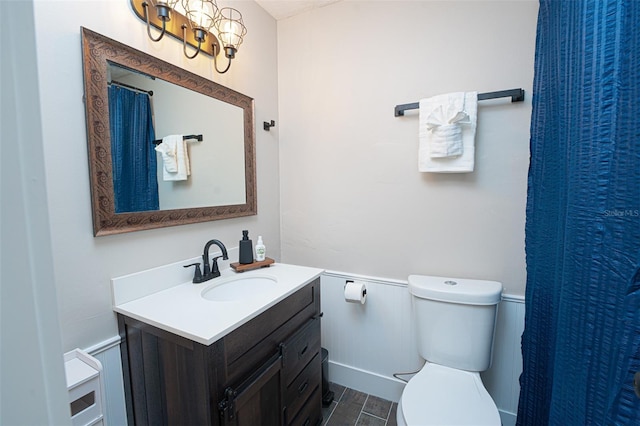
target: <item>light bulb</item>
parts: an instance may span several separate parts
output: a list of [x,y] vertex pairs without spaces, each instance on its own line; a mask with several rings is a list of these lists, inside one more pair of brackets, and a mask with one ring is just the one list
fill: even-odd
[[224,21],[220,29],[220,37],[222,42],[227,46],[236,46],[239,40],[238,31],[238,26],[235,22],[231,21]]
[[209,31],[214,24],[214,20],[217,14],[217,6],[210,0],[192,0],[188,1],[185,1],[184,6],[186,13],[192,27],[193,28],[199,28],[205,31]]
[[193,16],[195,17],[194,21],[199,27],[206,28],[210,28],[212,21],[207,15],[205,11],[202,7],[197,7],[193,12]]
[[221,9],[215,24],[218,32],[219,38],[224,47],[230,47],[237,50],[237,49],[242,42],[246,32],[246,28],[242,20],[242,15],[236,9],[226,7]]

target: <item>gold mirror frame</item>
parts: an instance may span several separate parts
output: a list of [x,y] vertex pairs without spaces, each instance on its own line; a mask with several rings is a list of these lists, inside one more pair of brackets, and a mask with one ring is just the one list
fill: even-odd
[[[247,216],[257,214],[256,176],[255,167],[255,143],[254,102],[252,98],[125,45],[82,27],[82,44],[86,118],[94,236],[99,236]],[[244,204],[115,214],[107,81],[107,69],[110,62],[166,81],[241,108],[244,112],[244,129],[245,181],[246,199]]]

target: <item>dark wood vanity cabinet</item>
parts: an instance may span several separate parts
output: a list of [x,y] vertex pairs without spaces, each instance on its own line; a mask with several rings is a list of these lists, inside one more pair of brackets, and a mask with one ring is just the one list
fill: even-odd
[[128,421],[130,425],[245,425],[251,426],[288,425],[318,425],[321,421],[320,281],[317,279],[219,340],[207,346],[179,336],[118,313],[119,330],[122,339],[121,348]]

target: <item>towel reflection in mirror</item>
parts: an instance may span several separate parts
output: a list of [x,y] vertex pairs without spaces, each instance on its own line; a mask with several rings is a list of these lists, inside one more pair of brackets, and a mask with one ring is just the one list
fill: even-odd
[[163,181],[172,181],[187,180],[191,172],[186,139],[181,135],[170,135],[163,138],[161,143],[155,147],[155,150],[161,154],[163,163]]

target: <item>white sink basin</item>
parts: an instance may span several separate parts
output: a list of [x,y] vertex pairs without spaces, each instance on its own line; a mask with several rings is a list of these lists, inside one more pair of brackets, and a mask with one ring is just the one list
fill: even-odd
[[223,302],[227,301],[247,301],[272,295],[278,284],[276,277],[260,275],[260,276],[253,275],[251,276],[230,278],[213,284],[204,289],[201,294],[204,299]]

